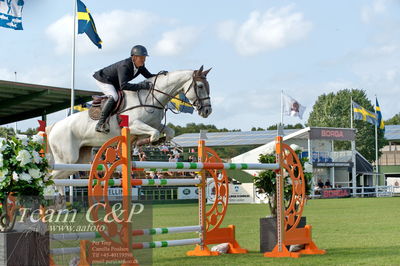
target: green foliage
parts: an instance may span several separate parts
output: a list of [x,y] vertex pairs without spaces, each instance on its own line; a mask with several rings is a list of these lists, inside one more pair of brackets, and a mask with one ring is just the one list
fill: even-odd
[[172,123],[168,123],[168,127],[169,127],[175,130],[175,135],[178,136],[185,133],[199,133],[201,129],[202,130],[206,130],[209,132],[235,132],[242,131],[239,129],[229,130],[225,128],[221,129],[219,129],[214,125],[205,125],[201,123],[199,124],[193,123],[189,123],[184,127],[178,125],[178,126],[173,125]]
[[253,127],[252,126],[251,131],[265,131],[265,129],[260,127],[255,128],[257,127]]
[[[276,182],[276,175],[275,171],[270,170],[266,170],[261,172],[258,176],[255,176],[253,180],[258,193],[266,193],[269,200],[269,204],[270,212],[272,216],[277,216],[277,205]],[[292,195],[292,186],[290,180],[290,176],[286,175],[284,179],[284,199],[285,203],[289,203]],[[276,163],[276,154],[266,153],[268,154],[261,154],[259,157],[259,163]],[[311,191],[311,187],[312,173],[304,173],[304,177],[306,184],[306,194],[309,195]],[[304,170],[304,164],[309,160],[306,158],[301,158],[300,161]],[[301,151],[297,149],[296,154],[299,155]]]
[[385,121],[385,125],[400,125],[400,113],[399,113],[395,115],[391,118]]
[[[350,128],[351,124],[351,109],[350,105],[351,99],[369,111],[374,112],[373,106],[369,99],[368,99],[364,90],[356,89],[345,89],[339,91],[336,93],[323,94],[319,96],[310,114],[307,125],[313,127],[325,127]],[[365,121],[358,120],[354,120],[353,127],[357,129],[356,138],[356,145],[357,149],[367,160],[371,162],[375,160],[375,126]],[[335,150],[350,150],[350,142],[336,141],[335,144]],[[378,129],[378,149],[382,148],[386,142],[384,138],[384,132]]]
[[9,136],[14,136],[15,134],[14,130],[11,128],[4,127],[0,127],[0,137],[5,138]]
[[[298,123],[294,125],[288,124],[289,125],[284,125],[284,129],[303,129],[304,127],[305,126],[300,123]],[[271,126],[270,126],[266,129],[269,130],[277,130],[277,125],[273,125]]]

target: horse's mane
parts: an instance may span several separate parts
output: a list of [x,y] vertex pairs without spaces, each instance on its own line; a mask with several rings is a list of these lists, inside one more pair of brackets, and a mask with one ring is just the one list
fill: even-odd
[[157,75],[153,77],[146,79],[149,81],[153,83],[154,83],[155,79],[157,81],[155,82],[160,81],[166,79],[167,79],[172,75],[176,74],[180,72],[193,72],[193,70],[177,70],[169,72],[165,75],[164,74],[160,75]]

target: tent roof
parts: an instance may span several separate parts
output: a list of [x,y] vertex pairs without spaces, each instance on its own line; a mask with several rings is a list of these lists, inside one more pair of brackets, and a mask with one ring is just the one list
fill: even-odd
[[[0,80],[0,125],[15,122],[48,114],[68,108],[71,103],[71,90],[67,88],[54,87],[34,84],[6,81]],[[75,104],[82,104],[91,100],[92,95],[97,93],[93,91],[74,90],[75,94]]]

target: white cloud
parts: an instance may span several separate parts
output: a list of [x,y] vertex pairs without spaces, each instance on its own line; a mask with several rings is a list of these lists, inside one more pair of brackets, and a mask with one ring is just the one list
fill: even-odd
[[391,0],[374,0],[371,4],[363,6],[361,10],[361,18],[364,23],[368,23],[376,16],[385,13],[386,9],[387,11],[387,6]]
[[154,50],[156,54],[168,56],[178,55],[186,51],[191,45],[195,43],[197,39],[200,32],[199,29],[193,27],[184,27],[178,28],[172,31],[163,32],[161,40],[156,43]]
[[294,11],[294,6],[292,5],[280,8],[269,8],[266,12],[262,13],[258,11],[253,11],[249,16],[248,20],[235,28],[235,22],[231,21],[224,21],[218,25],[217,32],[220,38],[225,40],[230,39],[234,44],[239,54],[244,55],[254,55],[262,52],[281,48],[305,38],[312,29],[312,23],[304,18],[303,13]]
[[[114,10],[110,12],[96,14],[93,16],[96,24],[96,28],[103,43],[103,51],[115,51],[119,48],[125,46],[127,42],[133,44],[141,41],[147,32],[159,19],[156,15],[148,12],[137,10],[128,11]],[[60,54],[70,53],[72,45],[73,19],[71,15],[66,15],[56,21],[47,28],[46,31],[47,36],[55,43],[55,51]],[[85,34],[79,34],[76,39],[77,45],[76,45],[78,53],[89,53],[96,52],[98,49]],[[129,26],[131,25],[136,25],[133,27]]]

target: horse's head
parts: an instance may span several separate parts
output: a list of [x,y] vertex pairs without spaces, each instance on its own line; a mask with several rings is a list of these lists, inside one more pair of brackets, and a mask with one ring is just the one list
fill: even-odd
[[210,91],[209,84],[206,77],[208,73],[211,69],[204,71],[202,65],[199,70],[193,71],[193,81],[191,85],[185,93],[187,98],[190,100],[193,105],[198,111],[199,115],[205,118],[211,114],[212,110],[210,98]]

